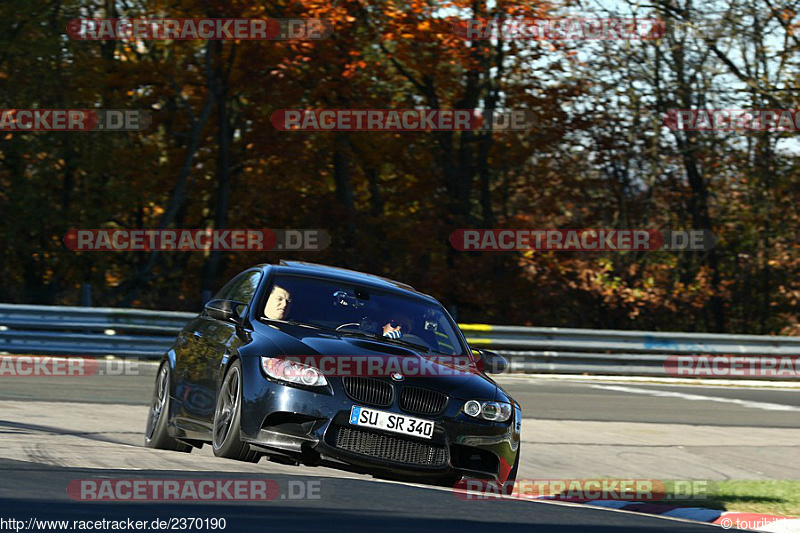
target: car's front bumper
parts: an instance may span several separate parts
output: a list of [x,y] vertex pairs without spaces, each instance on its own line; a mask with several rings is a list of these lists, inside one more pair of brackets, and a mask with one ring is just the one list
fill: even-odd
[[461,411],[465,400],[450,398],[443,413],[434,417],[404,412],[397,404],[397,393],[393,405],[376,409],[435,421],[434,435],[431,439],[418,438],[349,424],[350,409],[354,405],[366,405],[349,398],[340,378],[329,378],[329,389],[317,391],[280,384],[266,378],[261,371],[258,357],[243,358],[243,365],[253,366],[244,371],[241,429],[241,439],[263,451],[286,455],[301,461],[330,460],[343,462],[364,472],[409,477],[437,478],[461,475],[505,482],[519,451],[519,428],[514,416],[508,422],[496,423],[470,418]]

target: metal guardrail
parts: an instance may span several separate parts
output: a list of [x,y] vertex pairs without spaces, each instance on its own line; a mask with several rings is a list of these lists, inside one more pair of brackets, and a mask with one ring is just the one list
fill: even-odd
[[[793,372],[780,371],[772,375],[751,376],[746,379],[798,380],[800,349],[800,337],[693,333],[522,327],[518,326],[495,326],[479,324],[460,324],[461,329],[467,335],[470,345],[477,347],[485,346],[509,358],[512,372],[537,373],[618,375],[665,377],[674,376],[674,365],[670,367],[673,373],[667,371],[666,362],[673,356],[711,355],[716,356],[743,356],[737,361],[746,366],[760,364],[763,356],[792,358]],[[737,378],[737,373],[723,369],[719,374],[710,373],[701,377]]]
[[[541,373],[669,376],[664,364],[671,355],[800,356],[800,337],[602,330],[461,324],[471,346],[492,349],[511,359],[511,372]],[[197,314],[189,313],[110,308],[94,308],[0,304],[0,352],[63,355],[109,355],[157,359],[171,346],[178,331]],[[792,376],[774,376],[767,379],[798,379],[796,373]]]
[[158,358],[170,347],[181,328],[197,314],[187,313],[130,309],[0,304],[0,351],[15,353],[66,355],[112,355],[125,357]]

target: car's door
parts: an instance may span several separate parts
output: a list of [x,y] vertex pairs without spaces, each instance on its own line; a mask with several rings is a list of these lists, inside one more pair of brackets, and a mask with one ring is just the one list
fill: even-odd
[[[202,386],[214,391],[214,404],[216,403],[217,381],[221,367],[236,346],[240,343],[239,336],[245,332],[234,321],[226,321],[204,316],[205,325],[202,335],[203,351]],[[263,273],[259,270],[250,270],[241,274],[216,295],[214,299],[223,299],[242,303],[238,310],[241,317],[247,313],[247,308],[251,303]],[[201,423],[211,428],[213,421],[213,409],[198,414]]]
[[200,387],[200,377],[202,373],[202,362],[206,357],[206,346],[202,339],[208,321],[202,312],[195,318],[179,333],[174,348],[176,357],[174,373],[173,396],[174,422],[183,435],[190,437],[198,437],[192,433],[205,433],[205,428],[192,423],[198,413],[213,407],[214,390],[205,390]]
[[[220,346],[235,330],[234,324],[212,319],[205,310],[180,333],[175,347],[177,356],[175,389],[176,411],[175,423],[187,438],[204,438],[211,428],[216,400],[217,387],[216,374],[225,352]],[[249,270],[242,273],[226,284],[212,299],[232,299],[240,297],[247,297],[250,287],[257,286],[261,276],[260,271]]]

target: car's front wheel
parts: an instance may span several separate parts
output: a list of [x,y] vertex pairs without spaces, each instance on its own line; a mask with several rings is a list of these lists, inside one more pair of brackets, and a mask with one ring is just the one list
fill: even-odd
[[257,462],[260,457],[259,453],[251,450],[248,444],[241,441],[239,437],[241,424],[242,372],[241,362],[237,359],[230,366],[225,376],[217,398],[213,424],[213,435],[212,445],[215,456],[250,462]]
[[167,429],[167,421],[170,405],[170,367],[168,362],[164,361],[161,365],[157,374],[155,387],[147,422],[145,433],[145,446],[152,448],[179,451],[189,453],[193,447],[178,441],[169,435]]

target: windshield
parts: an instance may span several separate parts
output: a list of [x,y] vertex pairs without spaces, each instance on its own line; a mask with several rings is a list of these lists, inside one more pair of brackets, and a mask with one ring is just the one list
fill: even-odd
[[408,297],[367,287],[341,282],[316,279],[298,276],[278,275],[273,281],[272,286],[268,289],[261,310],[262,318],[298,323],[338,331],[342,334],[360,335],[378,337],[393,342],[412,344],[429,351],[450,355],[463,355],[463,349],[452,324],[440,306],[418,298]]

